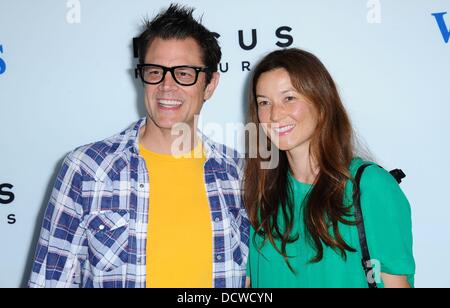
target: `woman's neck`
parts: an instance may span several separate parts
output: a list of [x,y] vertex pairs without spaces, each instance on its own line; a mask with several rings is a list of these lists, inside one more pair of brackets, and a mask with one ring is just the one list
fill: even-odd
[[300,182],[310,184],[314,183],[319,172],[319,169],[315,160],[310,152],[310,148],[308,143],[308,145],[297,147],[294,149],[287,151],[287,156],[290,168],[295,179],[296,179]]

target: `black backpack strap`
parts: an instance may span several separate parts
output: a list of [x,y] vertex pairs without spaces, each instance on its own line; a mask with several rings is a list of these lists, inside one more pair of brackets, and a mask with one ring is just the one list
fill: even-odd
[[[364,223],[361,206],[360,197],[360,183],[362,175],[365,169],[370,166],[375,164],[362,164],[357,170],[355,177],[355,184],[353,192],[353,203],[355,212],[355,216],[357,224],[358,236],[359,238],[362,256],[362,265],[365,273],[369,288],[377,288],[377,285],[375,281],[371,282],[368,279],[369,275],[373,275],[373,269],[372,265],[370,261],[371,259],[368,247],[367,242]],[[399,184],[401,181],[406,176],[404,172],[400,169],[395,169],[389,172],[395,179]],[[381,166],[375,165],[381,168]]]
[[362,260],[361,260],[364,271],[368,284],[368,288],[378,288],[375,281],[370,282],[368,279],[369,275],[372,275],[372,265],[370,261],[371,259],[367,243],[365,230],[361,207],[360,198],[360,183],[362,175],[365,169],[373,164],[363,164],[358,168],[355,176],[355,180],[353,192],[353,202],[358,233],[362,256]]
[[389,173],[396,179],[397,183],[401,184],[402,179],[406,177],[405,173],[400,169],[393,169],[395,170],[391,170]]

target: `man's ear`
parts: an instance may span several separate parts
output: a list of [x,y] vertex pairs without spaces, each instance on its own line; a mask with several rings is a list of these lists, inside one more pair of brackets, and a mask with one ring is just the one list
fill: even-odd
[[211,81],[210,82],[206,87],[204,95],[204,99],[205,101],[212,97],[213,94],[218,84],[220,78],[220,74],[218,72],[214,72],[212,75]]

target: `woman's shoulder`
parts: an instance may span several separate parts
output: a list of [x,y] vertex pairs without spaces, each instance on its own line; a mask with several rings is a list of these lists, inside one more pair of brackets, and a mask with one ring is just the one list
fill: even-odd
[[[350,165],[350,171],[353,177],[354,177],[359,167],[365,164],[368,164],[361,177],[360,184],[360,190],[362,194],[362,199],[369,203],[374,202],[381,206],[380,204],[387,206],[391,203],[399,204],[400,203],[407,205],[408,203],[407,199],[393,175],[392,175],[385,169],[379,166],[377,163],[359,158],[355,158]],[[396,206],[397,209],[399,206]]]
[[398,184],[394,177],[385,169],[374,162],[369,160],[365,160],[359,157],[356,157],[352,159],[349,169],[352,176],[355,177],[358,170],[362,165],[367,165],[364,170],[361,179],[361,185],[368,184],[372,184],[377,186],[382,185],[393,185],[398,186]]

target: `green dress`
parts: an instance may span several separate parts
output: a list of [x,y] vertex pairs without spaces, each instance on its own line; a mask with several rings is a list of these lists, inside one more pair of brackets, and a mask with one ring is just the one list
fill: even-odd
[[[367,288],[367,281],[361,263],[361,256],[359,240],[356,226],[340,224],[339,229],[343,239],[358,252],[347,252],[347,260],[334,250],[324,245],[323,259],[317,263],[308,262],[315,256],[315,251],[312,245],[305,237],[305,227],[303,219],[302,202],[313,185],[298,182],[290,173],[289,177],[293,190],[293,198],[295,206],[293,234],[299,234],[299,239],[295,242],[287,245],[286,250],[295,273],[290,270],[283,258],[268,240],[260,250],[262,239],[258,234],[255,238],[255,233],[252,227],[250,234],[250,249],[247,272],[251,280],[252,287],[268,288],[273,287],[297,287],[301,288],[314,287],[353,287]],[[372,260],[376,260],[374,272],[381,272],[396,275],[406,275],[410,286],[414,285],[415,264],[412,249],[412,235],[411,212],[409,203],[396,181],[388,172],[374,165],[366,168],[361,179],[361,204],[369,250]],[[352,184],[349,180],[346,186],[345,197],[345,204],[351,204]],[[358,167],[364,163],[361,159],[355,158],[350,165],[350,171],[353,176]],[[384,287],[379,274],[376,275],[378,287]],[[283,224],[280,218],[279,223],[283,230]],[[274,241],[281,247],[279,239]]]

